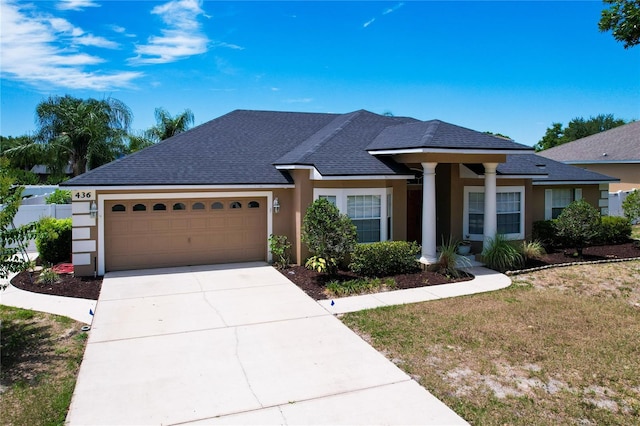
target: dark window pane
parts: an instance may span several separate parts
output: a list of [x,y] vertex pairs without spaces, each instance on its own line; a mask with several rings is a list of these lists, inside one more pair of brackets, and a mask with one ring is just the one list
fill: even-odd
[[260,206],[260,204],[256,201],[250,201],[248,204],[248,208],[259,208]]
[[357,239],[359,243],[376,242],[380,241],[380,219],[351,219],[357,229]]
[[159,203],[158,203],[154,205],[153,208],[154,211],[165,211],[167,209],[165,204]]
[[483,232],[484,218],[484,214],[469,214],[469,234],[482,235],[484,231]]
[[218,209],[223,209],[224,207],[224,205],[220,202],[215,202],[211,204],[211,209],[217,210]]
[[135,204],[132,210],[135,211],[146,211],[146,206],[143,204]]
[[497,214],[497,232],[500,234],[511,234],[520,232],[520,213],[509,213],[507,214]]
[[197,202],[192,205],[192,210],[203,210],[205,209],[205,205],[204,204],[200,202]]
[[112,207],[112,212],[122,212],[126,211],[126,207],[124,205],[120,204],[117,204]]
[[184,203],[175,203],[173,206],[173,210],[186,210],[186,207]]
[[242,208],[242,204],[239,202],[235,201],[230,203],[230,208],[233,209],[238,209]]

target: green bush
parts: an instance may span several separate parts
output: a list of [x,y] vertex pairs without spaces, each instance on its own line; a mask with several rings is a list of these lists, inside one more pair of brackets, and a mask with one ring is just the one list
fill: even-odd
[[275,266],[279,269],[284,269],[288,267],[290,262],[290,258],[289,254],[291,246],[291,244],[288,240],[287,236],[283,235],[277,235],[271,234],[268,241],[273,258],[273,262]]
[[39,220],[36,233],[36,245],[42,261],[47,263],[54,264],[71,259],[72,225],[72,219],[56,219],[48,217]]
[[415,256],[420,252],[420,248],[415,242],[397,241],[385,241],[381,242],[362,244],[357,244],[351,256],[351,262],[349,267],[355,274],[372,277],[378,277],[416,272],[420,267]]
[[65,190],[57,189],[52,193],[46,197],[46,204],[71,204],[71,190]]
[[10,173],[15,180],[16,184],[21,185],[38,185],[40,182],[38,175],[29,171],[20,169],[12,169]]
[[632,230],[632,226],[630,220],[625,217],[606,216],[602,217],[595,243],[600,244],[617,244],[627,242],[631,236]]
[[533,222],[532,239],[538,241],[546,248],[561,247],[562,245],[561,241],[558,239],[555,224],[556,226],[556,220],[543,220]]
[[520,268],[523,263],[523,257],[515,246],[501,234],[497,234],[494,238],[490,240],[487,247],[483,250],[482,255],[483,262],[490,268],[502,272]]
[[575,247],[579,257],[582,257],[582,252],[583,248],[594,240],[598,235],[600,227],[600,213],[596,209],[583,199],[571,203],[565,208],[557,219],[556,224],[557,236],[563,240],[565,246],[570,247]]
[[636,189],[627,195],[626,199],[622,202],[622,206],[626,217],[631,221],[640,219],[640,192]]
[[318,199],[310,205],[304,217],[302,231],[302,241],[306,243],[313,256],[327,260],[326,269],[329,274],[337,273],[337,265],[342,265],[355,246],[357,237],[356,228],[349,217],[340,213],[337,207],[325,199]]

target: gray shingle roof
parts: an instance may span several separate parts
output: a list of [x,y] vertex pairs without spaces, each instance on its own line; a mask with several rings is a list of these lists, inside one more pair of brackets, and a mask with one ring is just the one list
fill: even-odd
[[367,148],[370,151],[411,149],[415,148],[460,149],[505,150],[519,150],[534,151],[531,147],[519,144],[511,140],[476,131],[437,120],[421,121],[387,128],[380,133]]
[[550,183],[559,182],[612,182],[619,181],[619,179],[566,164],[533,154],[527,155],[507,155],[507,162],[499,165],[497,169],[498,173],[508,175],[529,174],[534,175],[536,171],[546,173],[547,177],[541,176],[538,178],[533,178],[534,182],[542,183],[546,182]]
[[539,152],[538,154],[557,161],[568,162],[623,162],[627,161],[632,162],[640,161],[640,121],[636,121],[610,130],[599,133]]

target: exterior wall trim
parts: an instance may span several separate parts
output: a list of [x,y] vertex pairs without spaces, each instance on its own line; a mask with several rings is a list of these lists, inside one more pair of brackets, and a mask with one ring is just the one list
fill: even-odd
[[[197,198],[219,198],[250,197],[267,197],[267,235],[271,235],[273,231],[273,213],[272,209],[273,201],[273,193],[270,191],[254,191],[252,192],[221,192],[217,193],[205,192],[177,193],[133,193],[111,194],[102,194],[98,193],[97,197],[98,203],[98,265],[97,270],[98,275],[105,275],[105,246],[104,223],[104,211],[105,201],[110,200],[160,199]],[[270,263],[272,259],[272,254],[267,240],[267,259]]]
[[414,179],[415,175],[409,174],[411,175],[322,175],[314,166],[308,165],[277,165],[275,169],[282,170],[310,170],[310,180],[332,180],[336,181],[343,180],[403,180]]
[[565,161],[561,161],[562,163],[569,164],[597,165],[598,164],[640,164],[640,158],[635,160],[582,160],[570,161],[572,160]]
[[604,184],[608,184],[614,182],[618,182],[619,180],[613,181],[533,181],[531,185],[537,186],[544,185],[542,186],[555,185],[587,185]]
[[372,155],[389,155],[406,154],[423,153],[427,154],[432,153],[457,154],[463,153],[466,154],[532,154],[534,150],[518,150],[498,149],[494,150],[488,149],[473,149],[451,148],[406,148],[404,149],[372,150],[367,152]]
[[242,185],[134,185],[118,186],[114,185],[108,186],[98,186],[94,185],[78,186],[65,186],[62,188],[69,190],[85,190],[89,188],[99,191],[110,191],[114,190],[131,192],[135,191],[154,190],[166,190],[170,191],[181,190],[196,190],[200,191],[204,190],[237,189],[291,189],[295,187],[295,184],[244,184]]

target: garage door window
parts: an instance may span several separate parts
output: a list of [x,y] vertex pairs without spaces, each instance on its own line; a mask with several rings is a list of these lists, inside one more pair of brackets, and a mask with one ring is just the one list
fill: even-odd
[[259,208],[260,206],[258,202],[256,201],[250,201],[248,204],[248,208]]
[[117,204],[112,207],[112,212],[122,212],[126,211],[126,207],[124,205],[120,204]]
[[203,210],[205,209],[205,205],[204,204],[200,202],[197,202],[192,205],[192,210]]
[[158,203],[154,205],[153,208],[154,211],[165,211],[167,210],[166,205],[161,203]]
[[175,203],[173,206],[173,210],[176,211],[181,211],[186,210],[186,207],[184,203]]
[[242,204],[240,202],[236,201],[230,203],[230,208],[233,209],[240,209],[242,208]]
[[133,206],[133,210],[134,212],[139,211],[146,211],[146,206],[143,204],[136,204]]
[[223,203],[219,202],[215,202],[211,204],[211,209],[215,210],[219,210],[224,208],[224,207]]

